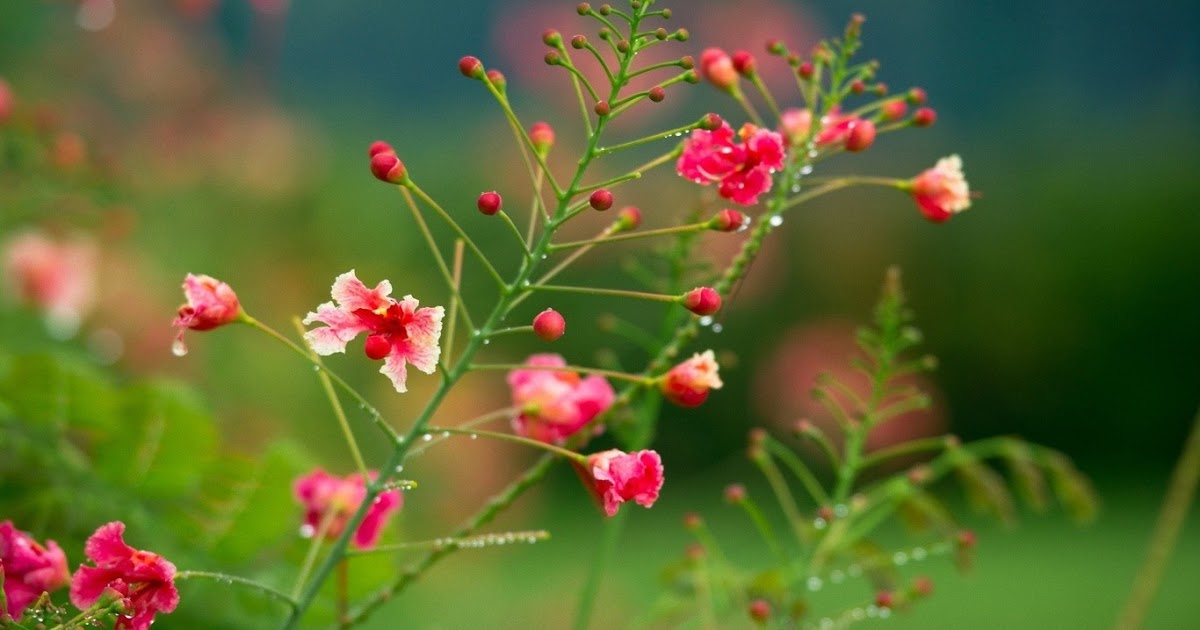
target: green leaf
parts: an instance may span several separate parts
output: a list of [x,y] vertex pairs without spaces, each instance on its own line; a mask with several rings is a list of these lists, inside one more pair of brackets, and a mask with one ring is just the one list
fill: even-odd
[[0,398],[6,399],[16,415],[26,423],[53,428],[59,434],[66,434],[68,428],[89,435],[111,432],[118,424],[118,392],[97,368],[79,358],[45,354],[14,356],[0,384]]

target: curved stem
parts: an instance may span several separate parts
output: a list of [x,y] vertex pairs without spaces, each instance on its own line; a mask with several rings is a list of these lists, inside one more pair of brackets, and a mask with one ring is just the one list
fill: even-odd
[[545,530],[535,530],[531,531],[508,532],[457,537],[438,538],[429,540],[380,545],[367,549],[352,549],[347,552],[347,556],[360,556],[421,549],[440,549],[446,547],[461,549],[481,548],[495,544],[503,544],[511,542],[523,542],[532,543],[550,539],[550,533]]
[[461,239],[465,242],[488,272],[501,288],[506,286],[506,282],[483,252],[467,234],[453,217],[415,183],[410,180],[401,190],[410,191],[439,214],[457,235]]
[[648,385],[654,382],[654,378],[605,369],[568,365],[562,366],[515,364],[472,364],[469,369],[474,370],[502,370],[506,371],[519,370],[532,370],[566,372],[575,372],[598,375],[620,380],[628,381],[642,385]]
[[495,440],[518,444],[542,450],[577,462],[586,465],[587,457],[573,451],[542,441],[506,433],[475,429],[466,429],[455,427],[440,427],[430,426],[426,428],[430,434],[437,433],[484,437]]
[[555,252],[571,248],[615,242],[683,233],[704,231],[710,229],[710,221],[673,227],[634,232],[609,236],[600,235],[601,237],[585,240],[567,242],[554,244],[549,248],[551,252]]
[[239,585],[258,591],[288,605],[292,609],[296,609],[297,603],[292,597],[281,591],[256,581],[243,577],[216,572],[188,570],[175,573],[175,579],[182,580],[196,578],[213,580],[222,583]]
[[[460,302],[461,280],[464,244],[461,239],[456,239],[453,263],[453,272],[449,282],[451,289],[450,303],[448,321],[446,325],[446,340],[444,346],[444,355],[448,361],[452,355],[457,328],[457,318]],[[465,320],[469,328],[471,327],[469,320]]]
[[[351,429],[339,398],[333,388],[332,383],[327,371],[318,370],[317,374],[323,390],[331,406],[356,465],[363,479],[369,478],[369,473],[359,447]],[[293,317],[293,323],[302,336],[305,329],[299,317]],[[318,355],[310,349],[310,356],[314,361]]]
[[580,596],[572,625],[573,630],[585,630],[589,625],[601,581],[619,541],[627,515],[631,512],[627,511],[620,511],[612,518],[606,520],[603,525],[604,530],[600,544],[596,546]]
[[557,285],[529,285],[528,290],[571,293],[579,293],[588,295],[621,297],[668,303],[677,303],[681,300],[678,296],[659,294],[639,291],[585,287],[576,287]]

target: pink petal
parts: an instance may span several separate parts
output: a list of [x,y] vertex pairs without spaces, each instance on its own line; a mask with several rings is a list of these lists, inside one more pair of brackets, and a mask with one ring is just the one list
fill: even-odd
[[380,494],[371,505],[358,529],[355,533],[353,539],[355,546],[361,549],[371,547],[375,545],[390,514],[401,508],[402,498],[398,490],[390,490]]
[[318,306],[316,312],[310,312],[303,321],[306,326],[316,322],[324,323],[328,327],[321,327],[306,332],[304,336],[309,345],[314,351],[323,356],[344,352],[347,343],[361,333],[367,331],[368,327],[355,315],[349,311],[335,307],[333,303],[327,302]]
[[103,525],[95,531],[85,544],[85,555],[98,565],[110,565],[129,559],[136,551],[123,541],[124,523],[119,521],[115,521]]
[[440,338],[444,314],[444,308],[440,306],[435,307],[417,308],[418,301],[407,295],[402,302],[405,310],[413,313],[413,318],[405,326],[409,338],[421,337],[430,339],[435,345]]
[[[39,597],[43,591],[15,579],[5,579],[3,589],[8,605],[7,613],[16,619],[20,619],[25,608]],[[0,606],[0,612],[5,612],[4,606]]]
[[405,363],[405,353],[394,350],[386,357],[384,363],[379,372],[387,376],[398,393],[403,393],[407,391],[406,384],[407,373]]
[[356,277],[354,269],[336,277],[331,290],[332,296],[342,309],[351,312],[360,309],[364,309],[373,311],[390,303],[388,296],[393,288],[388,280],[381,281],[374,290],[369,289]]
[[145,602],[149,607],[158,611],[168,613],[173,611],[179,603],[179,595],[177,589],[172,581],[167,581],[160,586],[153,588]]
[[120,578],[120,573],[114,570],[81,565],[72,578],[69,596],[73,605],[82,610],[93,604],[100,596],[106,587],[112,582]]

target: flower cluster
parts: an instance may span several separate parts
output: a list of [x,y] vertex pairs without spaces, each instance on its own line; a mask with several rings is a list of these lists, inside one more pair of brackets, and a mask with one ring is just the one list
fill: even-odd
[[783,168],[786,153],[782,136],[776,132],[746,124],[735,134],[742,142],[734,142],[735,132],[727,122],[722,121],[715,130],[697,129],[692,132],[676,164],[677,172],[682,176],[701,185],[718,184],[718,195],[741,205],[752,205],[758,202],[759,196],[771,190],[774,172]]
[[179,595],[174,583],[176,571],[174,565],[156,553],[134,549],[125,543],[123,536],[125,524],[118,521],[104,524],[89,538],[85,546],[85,554],[96,566],[81,565],[71,579],[70,599],[75,606],[83,610],[95,604],[107,591],[119,597],[124,614],[118,616],[114,630],[147,630],[153,622],[156,614],[172,612],[178,604]]
[[[350,518],[359,508],[367,494],[366,481],[361,474],[356,473],[340,478],[318,469],[296,480],[293,488],[295,497],[305,509],[303,532],[309,537],[323,531],[325,539],[334,540],[343,533]],[[351,539],[352,544],[361,549],[374,547],[389,516],[403,506],[403,496],[397,488],[380,492],[374,499]],[[370,479],[375,480],[378,475],[372,471]]]

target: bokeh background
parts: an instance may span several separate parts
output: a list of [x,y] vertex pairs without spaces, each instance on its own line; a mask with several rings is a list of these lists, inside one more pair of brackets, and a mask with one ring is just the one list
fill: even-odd
[[[869,315],[886,267],[897,263],[938,371],[931,377],[937,408],[901,431],[950,430],[966,439],[1012,433],[1066,451],[1093,480],[1104,505],[1096,523],[1079,529],[1058,513],[1027,516],[1014,531],[966,517],[982,536],[976,568],[963,577],[943,558],[919,568],[937,581],[937,597],[889,623],[892,627],[1081,628],[1109,626],[1134,576],[1169,473],[1200,400],[1200,39],[1200,7],[1179,0],[1138,8],[1118,3],[960,2],[695,0],[665,4],[693,37],[669,54],[696,54],[709,44],[759,51],[768,37],[782,37],[799,50],[840,29],[851,11],[867,14],[864,55],[883,61],[880,77],[895,89],[924,86],[940,118],[930,130],[887,135],[861,158],[831,160],[828,171],[911,176],[947,153],[960,153],[973,189],[983,193],[968,213],[938,227],[921,221],[906,198],[880,190],[851,191],[815,202],[788,217],[722,315],[722,333],[706,331],[698,345],[725,353],[725,388],[698,411],[666,410],[655,446],[668,462],[668,486],[654,511],[634,513],[600,600],[597,627],[627,626],[655,602],[657,573],[686,546],[680,515],[703,511],[750,557],[763,552],[719,494],[726,482],[756,482],[743,454],[747,429],[764,424],[780,434],[812,408],[805,395],[817,370],[844,367],[853,327]],[[506,262],[502,230],[470,208],[479,190],[494,189],[520,199],[524,175],[497,108],[453,66],[466,53],[504,71],[522,118],[554,123],[565,156],[579,146],[579,128],[567,81],[541,61],[543,29],[591,32],[566,1],[355,2],[196,0],[137,2],[6,0],[0,7],[0,72],[19,101],[79,136],[88,170],[30,181],[0,172],[0,228],[13,233],[30,224],[79,227],[100,241],[98,306],[69,341],[56,340],[33,314],[5,306],[1,342],[11,352],[67,345],[128,379],[165,374],[196,386],[211,409],[222,441],[254,457],[282,438],[301,445],[299,460],[344,472],[351,466],[312,374],[284,350],[243,330],[192,336],[185,360],[169,354],[179,278],[189,271],[230,281],[251,313],[282,328],[326,298],[333,276],[354,267],[363,279],[391,278],[399,294],[444,295],[401,198],[369,178],[362,155],[372,139],[392,141],[415,177]],[[552,529],[554,540],[528,548],[459,553],[384,611],[373,627],[555,627],[569,619],[601,520],[564,469],[501,521],[500,527]],[[467,514],[533,456],[517,449],[471,443],[432,450],[397,530],[414,537],[436,535]],[[1194,508],[1147,627],[1187,628],[1199,623],[1200,514]],[[636,365],[630,344],[599,335],[596,319],[616,306],[586,298],[556,302],[572,332],[554,350],[587,361],[606,351]],[[621,129],[632,136],[713,110],[737,120],[737,110],[706,86],[682,87]],[[665,171],[623,190],[654,225],[669,225],[697,206],[697,191]],[[333,360],[389,414],[409,418],[434,379],[415,375],[413,391],[399,399],[365,361]],[[441,417],[464,417],[504,405],[508,391],[494,375],[473,377]],[[573,280],[606,282],[635,249],[584,259]],[[513,361],[546,346],[512,339],[493,351]],[[705,247],[719,258],[734,251],[722,234]],[[789,83],[768,74],[784,101]]]

